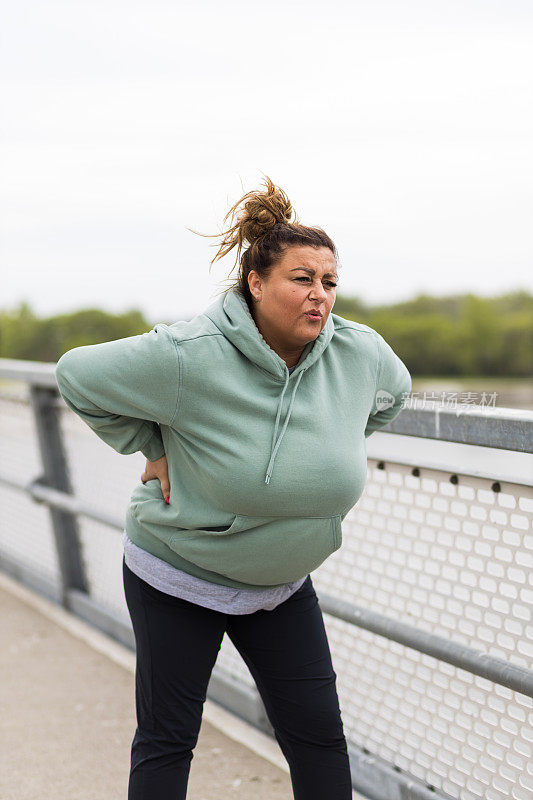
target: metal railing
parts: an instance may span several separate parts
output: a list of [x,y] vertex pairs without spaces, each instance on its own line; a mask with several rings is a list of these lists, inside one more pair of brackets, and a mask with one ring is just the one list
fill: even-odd
[[[533,797],[533,583],[531,576],[533,497],[530,455],[533,451],[533,411],[471,407],[458,414],[455,409],[432,408],[404,409],[394,422],[367,441],[369,476],[364,495],[343,523],[345,544],[312,576],[326,617],[335,663],[346,662],[345,674],[339,669],[339,694],[346,728],[355,691],[349,681],[354,662],[360,661],[355,680],[369,680],[363,668],[381,647],[382,669],[388,660],[401,659],[405,673],[403,704],[421,682],[408,662],[416,655],[418,671],[430,665],[433,672],[425,677],[427,699],[438,693],[432,683],[447,664],[446,678],[460,676],[485,695],[486,706],[497,709],[497,686],[518,694],[499,709],[501,728],[508,736],[507,708],[516,722],[510,749],[501,756],[501,770],[492,744],[500,739],[484,720],[482,696],[469,695],[470,710],[475,709],[479,729],[470,731],[478,746],[462,743],[468,758],[456,748],[462,737],[453,733],[453,715],[441,724],[442,761],[433,744],[439,740],[439,713],[424,722],[426,730],[407,725],[396,751],[386,740],[404,714],[400,709],[389,726],[365,722],[364,695],[354,706],[353,734],[347,731],[354,789],[373,800],[406,800],[428,798],[477,798],[529,800]],[[8,472],[5,456],[0,467],[0,490],[19,492],[48,510],[57,564],[56,580],[45,577],[0,537],[0,568],[49,597],[133,649],[135,645],[130,620],[94,596],[88,576],[88,544],[79,528],[85,519],[122,532],[123,519],[74,492],[62,421],[75,418],[58,393],[53,364],[0,359],[0,377],[26,384],[41,468],[28,479]],[[242,681],[244,664],[238,665],[226,642],[211,678],[207,695],[269,734],[274,735],[260,697],[251,679]],[[385,721],[403,671],[389,673],[390,688],[378,674],[365,694],[368,705],[379,694]],[[517,468],[502,470],[497,458],[469,470],[465,454],[480,447],[516,454]],[[431,441],[457,444],[455,468],[429,461],[417,444]],[[387,456],[392,447],[386,433],[407,438],[401,455]],[[349,599],[348,583],[356,598],[364,595],[368,601],[364,606]],[[419,737],[419,753],[402,746],[415,738]],[[415,723],[424,701],[414,703],[411,721]],[[405,616],[413,616],[418,624],[406,623]],[[432,561],[438,551],[441,568]],[[468,763],[472,774],[466,774],[462,764]],[[348,655],[344,652],[347,638],[351,643]],[[441,699],[440,710],[447,711],[447,703]],[[18,406],[24,401],[12,397],[11,402]],[[468,620],[480,623],[469,630]],[[499,636],[490,635],[491,624]]]

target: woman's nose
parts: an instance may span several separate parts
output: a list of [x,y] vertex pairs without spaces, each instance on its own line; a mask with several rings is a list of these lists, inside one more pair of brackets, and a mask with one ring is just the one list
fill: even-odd
[[328,297],[325,289],[321,283],[314,286],[311,293],[314,298],[324,300]]

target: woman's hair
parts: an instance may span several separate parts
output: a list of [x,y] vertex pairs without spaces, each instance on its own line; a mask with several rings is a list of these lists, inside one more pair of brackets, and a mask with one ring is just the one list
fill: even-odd
[[[251,311],[253,302],[248,282],[248,274],[254,269],[261,278],[267,279],[273,267],[282,257],[287,249],[294,246],[326,247],[330,249],[338,263],[338,253],[332,240],[322,228],[305,226],[299,223],[290,201],[285,192],[266,177],[266,191],[257,190],[248,192],[236,202],[224,217],[224,221],[232,217],[228,230],[219,234],[198,234],[204,236],[222,236],[223,239],[215,256],[210,263],[210,269],[214,262],[227,254],[237,245],[236,260],[230,274],[238,263],[239,267],[238,278],[224,292],[237,287],[246,300]],[[245,243],[247,248],[243,251]]]

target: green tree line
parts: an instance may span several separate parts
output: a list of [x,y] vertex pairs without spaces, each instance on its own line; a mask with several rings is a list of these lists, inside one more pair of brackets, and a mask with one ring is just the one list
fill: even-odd
[[[438,297],[422,294],[403,302],[384,305],[367,305],[358,298],[337,294],[333,311],[340,316],[363,323],[379,331],[408,367],[413,376],[476,376],[531,377],[533,373],[533,294],[520,290],[488,298],[469,293]],[[133,309],[119,315],[92,308],[46,317],[37,317],[27,302],[9,310],[0,310],[0,357],[48,362],[56,362],[63,353],[75,347],[132,336],[150,330],[157,321],[171,323],[177,320],[156,320],[149,323],[139,309]]]

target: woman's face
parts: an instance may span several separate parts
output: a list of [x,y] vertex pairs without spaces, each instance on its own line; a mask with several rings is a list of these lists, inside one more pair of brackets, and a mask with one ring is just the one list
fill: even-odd
[[[328,247],[294,246],[287,250],[280,261],[273,267],[269,277],[265,280],[260,278],[254,269],[249,273],[248,280],[251,293],[255,299],[253,303],[253,317],[264,339],[286,362],[289,367],[297,362],[305,345],[317,337],[325,325],[335,300],[338,275],[335,257]],[[318,310],[320,317],[310,317],[306,312]]]

